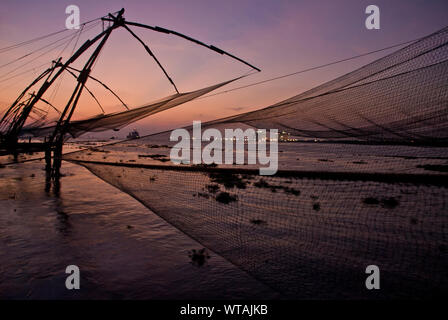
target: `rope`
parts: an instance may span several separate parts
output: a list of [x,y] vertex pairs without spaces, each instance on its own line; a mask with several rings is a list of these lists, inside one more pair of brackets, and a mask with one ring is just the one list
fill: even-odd
[[338,60],[328,63],[304,69],[283,75],[278,76],[264,80],[237,87],[227,90],[222,91],[212,94],[204,96],[197,99],[203,99],[235,91],[243,89],[278,80],[293,76],[299,74],[308,72],[345,62],[363,57],[391,49],[408,44],[415,42],[422,38],[411,40],[393,45],[361,54]]
[[[54,32],[41,36],[25,41],[12,45],[6,47],[0,48],[0,53],[3,53],[29,44],[38,41],[51,37],[58,34],[63,33],[70,30],[66,28],[61,30]],[[100,17],[80,24],[80,27],[84,27],[86,25],[96,21],[100,20],[105,17],[107,17],[107,15]]]

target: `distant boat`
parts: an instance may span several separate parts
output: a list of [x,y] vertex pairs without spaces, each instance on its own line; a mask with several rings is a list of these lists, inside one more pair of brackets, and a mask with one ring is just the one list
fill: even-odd
[[129,132],[128,136],[127,134],[127,139],[138,139],[140,137],[138,132],[135,128],[133,131]]

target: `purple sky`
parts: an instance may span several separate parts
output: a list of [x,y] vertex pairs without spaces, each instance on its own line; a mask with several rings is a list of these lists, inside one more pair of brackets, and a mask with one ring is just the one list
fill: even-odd
[[[81,9],[81,21],[87,21],[125,7],[127,20],[165,27],[176,30],[235,54],[261,68],[261,73],[245,79],[228,87],[238,86],[314,66],[423,36],[448,25],[448,1],[380,0],[330,0],[316,1],[232,0],[220,1],[208,0],[120,1],[116,0],[76,1],[36,1],[2,0],[0,16],[0,48],[65,28],[65,7],[74,3]],[[349,71],[385,54],[383,53],[314,72],[300,75],[235,92],[193,102],[142,121],[136,127],[144,126],[147,133],[184,124],[191,124],[191,120],[207,120],[259,108],[289,97]],[[141,47],[123,30],[113,34],[93,73],[113,88],[133,107],[172,93],[172,88]],[[246,66],[177,38],[142,30],[134,29],[150,46],[158,56],[182,91],[192,90],[237,76],[249,70]],[[34,73],[17,79],[16,83],[0,82],[0,102],[4,105],[13,100],[24,86],[34,77]],[[381,30],[367,30],[364,26],[366,15],[364,11],[368,4],[378,5],[381,11]],[[0,66],[30,49],[26,48],[0,55]],[[97,109],[93,110],[86,99],[79,111],[79,117],[98,113]],[[110,105],[112,111],[116,111],[116,102],[104,95],[105,106]],[[6,72],[14,67],[0,69],[0,77]],[[90,33],[90,37],[101,30],[99,26]],[[43,56],[35,65],[46,61]],[[55,101],[62,103],[63,94]]]

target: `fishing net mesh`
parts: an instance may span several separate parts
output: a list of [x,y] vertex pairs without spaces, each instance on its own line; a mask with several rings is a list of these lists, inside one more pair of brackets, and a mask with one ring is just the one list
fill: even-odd
[[[118,130],[134,122],[144,118],[180,105],[186,103],[238,79],[237,78],[191,92],[183,93],[179,93],[172,95],[151,103],[122,112],[118,112],[109,114],[104,114],[84,120],[79,120],[71,121],[67,126],[67,132],[72,137],[78,137],[88,132],[98,132],[110,130]],[[26,127],[21,131],[25,134],[31,134],[35,136],[49,136],[55,129],[55,125],[49,126],[30,126]]]
[[[207,123],[203,128],[214,127],[275,128],[286,132],[286,141],[296,137],[300,142],[279,142],[279,170],[274,176],[260,176],[255,165],[172,165],[169,156],[173,145],[167,132],[65,155],[65,159],[82,165],[104,180],[136,198],[155,213],[185,233],[286,297],[301,298],[410,298],[446,296],[448,289],[448,246],[447,191],[448,151],[445,145],[448,134],[447,126],[448,76],[447,27],[373,63],[304,93],[267,108]],[[381,272],[381,290],[366,290],[367,265],[377,265]]]
[[319,138],[356,139],[364,141],[409,143],[410,141],[425,143],[446,142],[448,135],[447,125],[448,71],[448,27],[439,31],[412,44],[396,52],[341,77],[279,103],[260,110],[224,119],[227,122],[233,121],[246,123],[261,128],[269,128],[274,127],[302,137]]
[[[387,183],[363,181],[344,181],[291,177],[261,177],[255,174],[174,170],[116,166],[83,163],[93,173],[139,200],[154,212],[179,229],[287,297],[302,298],[425,297],[436,296],[446,292],[447,284],[447,221],[446,216],[448,193],[446,188],[405,183]],[[378,265],[381,271],[383,290],[373,294],[365,289],[365,268],[371,264]]]

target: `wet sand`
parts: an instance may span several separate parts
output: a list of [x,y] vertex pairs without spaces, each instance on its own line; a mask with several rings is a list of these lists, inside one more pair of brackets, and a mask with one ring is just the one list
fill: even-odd
[[[9,165],[0,169],[0,296],[4,299],[175,299],[196,299],[269,298],[277,296],[274,292],[213,252],[209,251],[210,258],[201,266],[191,260],[191,251],[203,249],[201,245],[161,219],[136,200],[91,174],[88,170],[67,162],[63,164],[59,191],[53,184],[46,190],[44,164],[41,160],[21,164]],[[81,291],[65,289],[65,267],[71,264],[77,265],[81,271]]]

